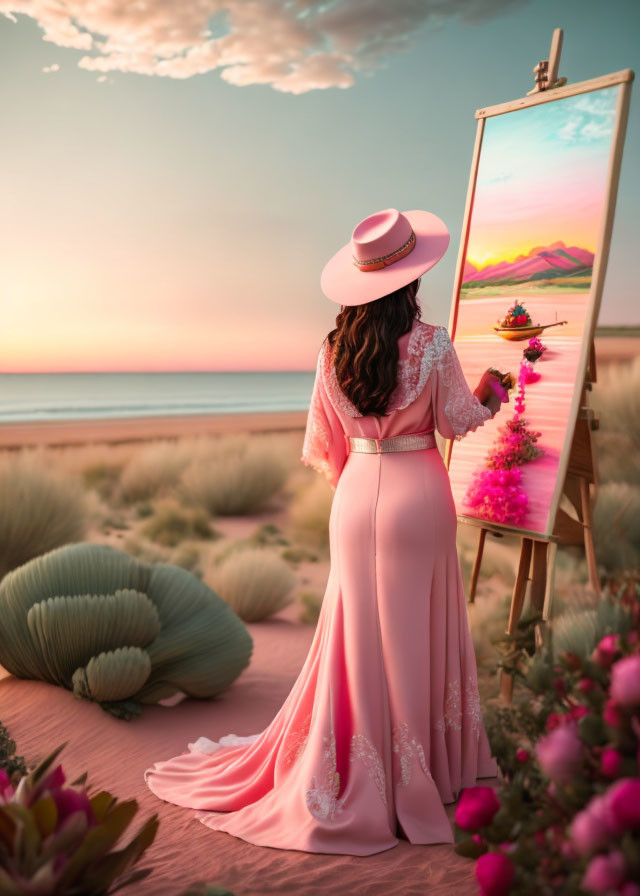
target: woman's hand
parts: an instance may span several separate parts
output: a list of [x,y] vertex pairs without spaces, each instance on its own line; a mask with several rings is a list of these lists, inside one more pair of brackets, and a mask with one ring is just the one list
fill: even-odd
[[490,409],[493,417],[498,411],[502,403],[505,403],[509,401],[508,391],[503,384],[501,379],[501,375],[491,369],[487,369],[483,374],[478,385],[474,391],[474,394],[482,404]]

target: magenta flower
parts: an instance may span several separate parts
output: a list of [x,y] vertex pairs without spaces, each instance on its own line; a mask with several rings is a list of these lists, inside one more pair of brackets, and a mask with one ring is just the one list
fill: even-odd
[[618,660],[611,666],[610,696],[618,704],[629,709],[640,706],[640,655],[635,654]]
[[623,757],[619,751],[612,747],[604,747],[601,757],[601,768],[602,772],[606,777],[614,779],[619,776],[621,766]]
[[569,831],[570,841],[579,854],[585,855],[603,848],[610,842],[612,834],[607,820],[608,812],[608,807],[604,796],[595,796],[584,809],[576,814],[572,821]]
[[631,828],[640,827],[640,778],[622,778],[611,785],[604,795],[606,803],[608,823],[614,833],[619,834]]
[[625,879],[626,871],[624,858],[621,852],[617,851],[604,855],[597,855],[590,862],[582,881],[582,888],[594,894],[607,894],[618,887]]
[[536,750],[538,761],[545,774],[557,783],[569,783],[581,760],[582,752],[582,744],[578,736],[575,723],[569,722],[555,728],[537,743]]
[[603,712],[604,721],[611,727],[615,729],[621,728],[624,720],[623,715],[619,706],[614,700],[608,699],[605,704]]
[[640,896],[640,886],[632,881],[627,881],[622,884],[619,890],[620,896]]
[[530,757],[530,754],[528,750],[521,748],[516,751],[516,760],[521,763],[526,763]]
[[619,634],[605,635],[594,649],[593,654],[593,660],[603,667],[608,668],[619,653],[620,647],[620,638]]
[[4,768],[0,768],[0,803],[5,803],[12,799],[14,795],[14,789],[11,784],[8,774]]
[[93,826],[97,823],[89,798],[85,792],[76,790],[72,788],[58,788],[51,793],[58,810],[58,824],[62,823],[68,816],[78,811],[84,812],[89,825]]
[[462,789],[455,814],[455,822],[462,830],[474,832],[481,828],[489,825],[500,806],[498,798],[494,790],[487,786],[473,786]]
[[515,874],[515,869],[513,864],[507,856],[498,852],[488,852],[478,858],[475,868],[475,875],[481,890],[481,896],[506,896],[510,892]]

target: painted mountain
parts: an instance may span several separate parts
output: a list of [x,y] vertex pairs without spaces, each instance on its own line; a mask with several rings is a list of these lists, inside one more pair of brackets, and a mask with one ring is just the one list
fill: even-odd
[[479,269],[467,261],[463,271],[463,283],[465,287],[475,287],[517,284],[530,281],[553,281],[562,278],[566,283],[566,278],[591,278],[594,254],[588,250],[574,246],[568,247],[560,240],[545,247],[541,246],[534,247],[525,255],[520,255],[513,261],[489,265]]

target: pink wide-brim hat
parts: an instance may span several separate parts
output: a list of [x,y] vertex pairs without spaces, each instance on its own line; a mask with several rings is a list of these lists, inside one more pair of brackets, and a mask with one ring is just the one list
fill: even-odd
[[331,300],[345,306],[364,304],[382,297],[415,280],[436,264],[448,249],[450,234],[444,222],[434,214],[424,210],[400,211],[390,208],[371,215],[360,222],[353,231],[351,241],[340,249],[326,264],[321,274],[321,290]]

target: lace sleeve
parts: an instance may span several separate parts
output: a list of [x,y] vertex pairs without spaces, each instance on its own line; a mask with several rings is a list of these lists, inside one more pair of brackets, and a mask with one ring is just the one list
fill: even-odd
[[473,431],[493,416],[490,409],[482,404],[469,388],[458,357],[446,327],[437,327],[434,336],[434,348],[435,360],[434,367],[433,398],[434,416],[437,429],[444,438],[462,439],[468,432]]
[[339,417],[328,398],[324,384],[323,369],[327,342],[323,342],[318,356],[315,379],[308,414],[301,457],[301,461],[325,476],[335,489],[347,456],[346,440],[343,427]]

